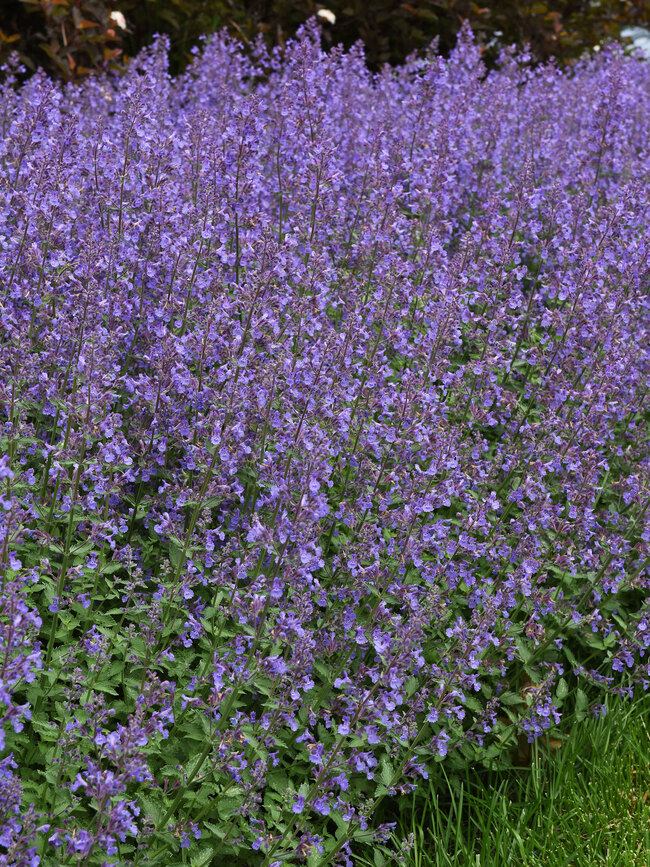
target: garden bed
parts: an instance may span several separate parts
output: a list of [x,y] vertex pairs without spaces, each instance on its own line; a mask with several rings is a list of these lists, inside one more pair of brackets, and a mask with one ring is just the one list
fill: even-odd
[[371,76],[361,50],[322,52],[312,23],[284,51],[250,58],[223,36],[207,42],[183,77],[169,78],[163,39],[143,53],[123,77],[100,76],[66,87],[37,74],[19,88],[6,69],[0,108],[0,394],[2,402],[2,727],[0,853],[8,865],[228,865],[242,867],[391,861],[386,805],[411,794],[441,764],[453,775],[470,763],[489,769],[506,760],[519,739],[561,738],[563,713],[582,719],[603,704],[603,691],[625,693],[648,686],[650,283],[649,252],[650,66],[613,46],[565,71],[504,51],[498,69],[487,72],[467,31],[448,60],[431,55]]

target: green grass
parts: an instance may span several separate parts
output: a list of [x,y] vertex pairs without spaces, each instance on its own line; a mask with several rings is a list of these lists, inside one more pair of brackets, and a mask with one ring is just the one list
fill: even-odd
[[430,780],[427,801],[414,797],[408,821],[402,821],[401,839],[412,833],[414,845],[405,862],[410,867],[497,867],[522,864],[532,867],[594,867],[599,864],[620,867],[650,867],[650,694],[643,695],[632,701],[608,698],[608,715],[575,723],[562,746],[552,751],[541,741],[532,746],[529,766],[481,774],[468,770],[463,780],[442,775],[437,781]]

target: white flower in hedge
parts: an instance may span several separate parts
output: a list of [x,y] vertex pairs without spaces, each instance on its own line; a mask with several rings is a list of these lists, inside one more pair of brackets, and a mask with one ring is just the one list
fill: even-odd
[[127,26],[125,17],[122,12],[118,11],[112,11],[109,16],[109,20],[118,27],[123,30],[126,30]]
[[317,17],[326,22],[333,25],[336,21],[336,15],[329,9],[322,8],[317,11]]

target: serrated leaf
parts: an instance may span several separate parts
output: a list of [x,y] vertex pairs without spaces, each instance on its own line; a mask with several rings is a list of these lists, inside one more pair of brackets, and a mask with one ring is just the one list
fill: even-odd
[[285,771],[275,770],[267,773],[267,785],[273,790],[280,793],[284,793],[289,786],[289,779]]
[[205,743],[206,739],[206,734],[203,730],[201,725],[195,724],[187,724],[183,726],[183,737]]
[[[209,761],[204,757],[199,754],[194,756],[189,760],[185,769],[185,772],[188,777],[193,777],[203,769],[205,771],[209,766]],[[201,733],[200,737],[203,741],[203,736]],[[184,733],[184,738],[188,735]]]
[[315,660],[313,667],[316,672],[323,678],[325,682],[329,681],[331,669],[327,664]]
[[561,701],[568,695],[569,691],[569,687],[567,682],[565,678],[561,677],[558,683],[556,690],[556,698]]
[[525,703],[523,698],[519,694],[510,691],[506,691],[499,696],[500,704],[513,706],[516,705],[521,705]]
[[489,700],[493,695],[493,690],[491,686],[484,682],[481,686],[481,692],[484,697]]
[[583,722],[587,715],[588,699],[586,694],[583,690],[578,688],[576,692],[576,699],[575,718],[577,722]]
[[576,691],[576,709],[580,710],[584,710],[588,705],[588,698],[585,692],[579,687]]
[[491,744],[484,749],[483,758],[487,760],[495,758],[499,756],[501,751],[499,747],[495,744]]
[[[72,548],[71,553],[75,556],[81,556],[86,554],[92,550],[94,546],[94,542],[89,540],[79,544],[78,546]],[[83,520],[83,518],[80,519]]]
[[407,682],[406,687],[406,692],[407,698],[411,696],[419,689],[419,684],[418,680],[414,677],[410,677]]
[[179,546],[173,543],[169,543],[169,559],[174,569],[178,569],[181,562],[182,551],[182,547]]
[[243,791],[238,787],[230,787],[226,794],[216,794],[214,797],[219,815],[221,817],[228,817],[232,816],[233,812],[242,805],[244,798]]
[[384,785],[388,786],[391,782],[394,776],[395,772],[393,767],[389,760],[384,756],[381,761],[381,779]]
[[193,804],[197,806],[206,806],[209,804],[216,803],[218,789],[216,784],[208,782],[200,776],[196,778],[201,781],[201,784],[194,796]]
[[190,861],[191,867],[207,867],[211,861],[214,851],[214,847],[204,847],[197,854],[191,857]]
[[146,812],[152,816],[157,825],[161,816],[161,807],[153,799],[146,795],[139,795],[139,802]]
[[579,666],[576,658],[572,651],[567,647],[563,647],[563,651],[570,664],[575,668]]
[[32,728],[38,733],[40,740],[47,742],[57,742],[60,736],[59,728],[56,725],[34,718],[31,721]]
[[[283,796],[276,792],[266,790],[264,797],[264,808],[271,812],[276,811],[283,804],[284,800]],[[227,802],[223,808],[220,800],[218,807],[219,814],[225,818],[231,815],[238,805],[233,806]],[[228,802],[227,798],[221,800]]]
[[515,643],[519,651],[519,655],[523,663],[526,664],[533,658],[533,654],[524,639],[519,637],[515,639]]
[[51,764],[45,767],[45,777],[49,784],[56,786],[57,781],[59,776],[59,767],[53,764]]
[[469,695],[470,696],[466,696],[464,703],[467,708],[477,713],[480,713],[482,709],[481,703],[473,696]]
[[[330,815],[337,827],[341,832],[345,832],[349,827],[350,822],[344,819],[342,815],[338,811],[333,811]],[[383,787],[379,787],[380,790]],[[378,792],[379,795],[379,789]]]

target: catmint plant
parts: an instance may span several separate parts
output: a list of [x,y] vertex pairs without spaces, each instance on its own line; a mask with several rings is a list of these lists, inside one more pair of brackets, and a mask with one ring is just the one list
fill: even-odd
[[504,48],[496,68],[488,71],[468,29],[446,60],[432,49],[398,67],[369,73],[361,45],[323,51],[316,19],[282,49],[245,51],[223,33],[203,42],[183,76],[170,78],[164,37],[142,52],[121,76],[107,72],[67,86],[37,73],[19,87],[7,65],[0,103],[0,665],[0,862],[34,867],[128,865],[352,865],[372,850],[377,863],[403,857],[388,846],[402,797],[447,768],[504,763],[517,740],[559,733],[567,713],[601,712],[603,691],[630,694],[649,685],[650,463],[648,416],[650,373],[648,65],[613,45],[565,70]]

